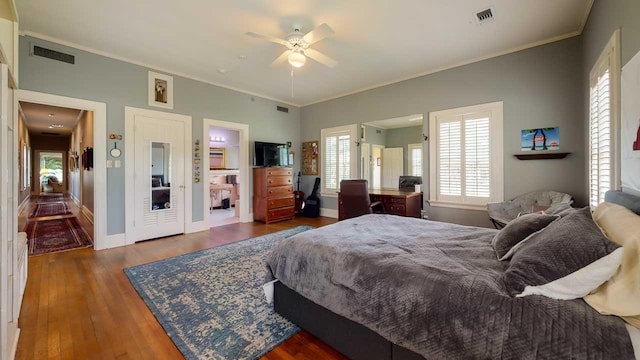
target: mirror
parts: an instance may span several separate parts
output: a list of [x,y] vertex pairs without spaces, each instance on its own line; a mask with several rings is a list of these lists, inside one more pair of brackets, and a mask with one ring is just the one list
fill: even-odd
[[157,211],[171,208],[171,146],[169,143],[157,142],[151,142],[151,149],[151,211]]
[[360,127],[361,154],[360,171],[362,178],[367,179],[371,189],[415,191],[415,184],[422,184],[423,166],[423,114],[413,114],[399,117],[362,123]]
[[225,148],[216,148],[212,147],[209,152],[210,160],[210,169],[225,169],[226,167],[226,153]]

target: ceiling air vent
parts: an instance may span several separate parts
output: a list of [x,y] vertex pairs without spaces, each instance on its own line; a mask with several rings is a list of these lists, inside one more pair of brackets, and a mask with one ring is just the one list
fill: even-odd
[[75,56],[54,50],[35,45],[33,45],[32,54],[36,56],[39,56],[58,61],[70,64],[75,64]]
[[289,112],[289,109],[285,107],[279,106],[277,106],[277,111],[279,111],[287,113]]
[[488,8],[483,10],[482,10],[475,13],[475,17],[477,22],[481,24],[494,20],[494,12],[492,8]]
[[60,136],[60,134],[58,133],[46,132],[42,132],[41,135],[48,136]]

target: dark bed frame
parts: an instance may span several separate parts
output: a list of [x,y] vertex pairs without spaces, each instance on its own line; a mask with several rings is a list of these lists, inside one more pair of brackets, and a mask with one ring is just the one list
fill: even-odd
[[[349,358],[357,360],[425,360],[422,356],[401,346],[394,344],[368,328],[339,315],[307,299],[280,282],[275,282],[274,287],[274,305],[275,311],[303,329],[315,336]],[[640,215],[640,197],[635,195],[618,191],[610,191],[605,194],[605,201],[619,204]]]

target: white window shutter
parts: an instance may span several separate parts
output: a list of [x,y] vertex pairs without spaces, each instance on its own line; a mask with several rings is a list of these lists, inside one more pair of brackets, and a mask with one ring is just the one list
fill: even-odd
[[461,146],[462,142],[461,125],[461,120],[454,120],[452,121],[443,121],[439,123],[438,135],[439,139],[438,160],[438,194],[445,196],[461,196],[462,180],[462,170],[461,172],[462,160]]

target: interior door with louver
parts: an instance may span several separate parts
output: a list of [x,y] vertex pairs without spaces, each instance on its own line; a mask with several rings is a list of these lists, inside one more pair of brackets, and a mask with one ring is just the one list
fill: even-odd
[[184,123],[170,120],[136,115],[134,124],[135,148],[134,164],[135,214],[134,225],[136,241],[145,240],[184,233],[185,226],[184,217],[184,200],[185,190],[184,168],[185,164]]

